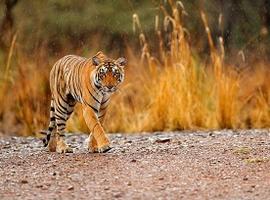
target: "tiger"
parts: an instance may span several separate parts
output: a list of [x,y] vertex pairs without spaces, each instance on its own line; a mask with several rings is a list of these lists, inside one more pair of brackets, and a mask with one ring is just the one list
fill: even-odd
[[40,132],[46,135],[43,139],[44,146],[48,148],[50,152],[67,153],[72,153],[73,149],[64,142],[66,123],[73,111],[76,104],[78,103],[82,104],[83,116],[90,133],[87,139],[87,147],[90,152],[101,153],[107,152],[111,149],[109,139],[104,130],[103,126],[106,113],[110,100],[112,94],[116,92],[121,84],[124,80],[124,68],[127,62],[125,58],[121,57],[115,60],[108,57],[100,50],[97,54],[90,58],[87,58],[74,55],[68,55],[61,58],[55,63],[50,72],[50,88],[51,92],[50,113],[50,119],[48,129]]

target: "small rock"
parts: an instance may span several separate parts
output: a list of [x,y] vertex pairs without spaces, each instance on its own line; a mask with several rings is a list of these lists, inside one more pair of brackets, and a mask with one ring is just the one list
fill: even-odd
[[43,188],[43,185],[37,185],[36,188]]
[[130,181],[126,184],[129,186],[131,186],[132,185]]
[[157,143],[166,143],[171,141],[171,138],[159,138],[154,141]]
[[11,148],[11,145],[7,144],[2,147],[3,149],[7,149]]
[[107,185],[104,189],[105,190],[109,190],[110,189]]
[[211,137],[215,137],[214,133],[210,132],[209,135]]
[[72,185],[68,187],[68,190],[74,190],[74,185],[73,187]]
[[136,160],[134,159],[132,159],[131,162],[136,162]]
[[25,179],[24,179],[22,180],[21,181],[22,184],[27,184],[29,182]]
[[47,187],[48,185],[48,187],[51,186],[51,183],[45,183]]
[[118,198],[122,197],[122,194],[120,193],[115,193],[112,195],[116,198]]

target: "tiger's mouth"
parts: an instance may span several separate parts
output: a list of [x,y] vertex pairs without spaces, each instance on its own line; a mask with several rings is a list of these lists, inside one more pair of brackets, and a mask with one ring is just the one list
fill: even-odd
[[102,88],[104,92],[111,93],[116,91],[117,89],[117,87],[113,86],[115,87],[109,87],[105,86]]

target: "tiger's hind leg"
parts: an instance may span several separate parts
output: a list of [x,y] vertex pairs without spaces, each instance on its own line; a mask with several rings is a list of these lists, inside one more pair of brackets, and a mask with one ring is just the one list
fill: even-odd
[[64,102],[59,106],[55,108],[55,115],[56,127],[57,131],[51,135],[51,138],[49,144],[49,150],[51,151],[55,151],[59,153],[71,153],[74,151],[65,143],[64,139],[65,133],[66,122],[71,114],[72,114],[74,106],[74,104],[69,104]]

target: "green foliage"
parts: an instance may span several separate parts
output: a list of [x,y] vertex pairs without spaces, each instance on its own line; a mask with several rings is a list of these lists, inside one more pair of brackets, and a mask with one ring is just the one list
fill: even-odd
[[[13,11],[15,25],[13,29],[18,30],[18,41],[25,49],[32,50],[38,49],[42,45],[48,45],[56,52],[59,47],[66,48],[69,44],[81,47],[89,46],[89,41],[97,34],[101,36],[103,42],[102,47],[111,48],[111,44],[123,42],[123,35],[130,43],[134,40],[132,28],[132,14],[137,13],[140,19],[144,31],[148,37],[152,37],[154,32],[155,20],[156,15],[163,16],[158,5],[163,5],[167,8],[169,8],[169,1],[159,0],[74,0],[19,0]],[[270,22],[264,21],[263,20],[265,14],[262,10],[267,11],[270,17],[270,8],[265,7],[266,0],[250,1],[218,0],[199,1],[195,0],[181,0],[188,15],[184,16],[185,23],[189,31],[193,33],[191,40],[202,52],[205,52],[207,44],[203,26],[201,20],[200,11],[204,11],[207,14],[209,23],[214,39],[221,35],[225,38],[225,46],[231,49],[239,49],[249,47],[255,48],[262,43],[268,48],[270,39],[269,34],[262,36],[261,31],[265,24],[270,32]],[[4,1],[0,1],[0,24],[4,16]],[[222,26],[219,25],[219,15],[222,14],[223,18]],[[160,26],[163,26],[162,19],[159,19]],[[173,12],[169,9],[168,12]]]
[[149,31],[154,27],[155,6],[149,1],[104,0],[100,1],[86,0],[80,0],[76,1],[68,0],[50,0],[46,1],[38,0],[27,0],[25,1],[20,1],[14,12],[16,25],[19,31],[20,38],[27,46],[34,47],[41,42],[57,42],[62,44],[68,40],[72,42],[74,38],[79,40],[78,43],[87,41],[91,36],[92,33],[98,33],[103,34],[105,38],[112,37],[116,35],[132,35],[132,14],[135,12],[139,14],[145,27],[144,30]]

